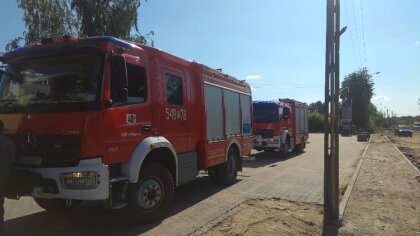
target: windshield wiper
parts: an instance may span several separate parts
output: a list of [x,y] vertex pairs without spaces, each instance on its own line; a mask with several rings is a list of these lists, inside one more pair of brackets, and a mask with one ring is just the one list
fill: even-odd
[[18,100],[14,99],[3,99],[5,100],[0,100],[0,103],[11,102],[15,102]]
[[21,111],[21,112],[25,111],[24,107],[18,103],[17,104],[17,100],[13,99],[8,99],[4,100],[0,100],[0,104],[1,104],[0,108],[1,110],[4,109],[7,111],[5,112],[17,111]]

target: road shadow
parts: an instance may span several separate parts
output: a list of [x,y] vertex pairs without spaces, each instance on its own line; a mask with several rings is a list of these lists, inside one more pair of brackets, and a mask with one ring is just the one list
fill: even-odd
[[[226,186],[220,186],[212,183],[206,174],[201,174],[195,180],[176,189],[173,203],[169,211],[162,220],[151,224],[140,223],[135,225],[131,223],[124,209],[118,210],[111,210],[101,207],[99,203],[88,204],[88,206],[82,207],[71,213],[67,214],[61,214],[44,211],[12,219],[5,221],[5,236],[14,236],[25,235],[40,236],[61,235],[65,236],[70,235],[130,235],[140,235],[161,225],[163,220],[179,213],[199,202],[227,188]],[[239,179],[235,184],[241,181]]]
[[280,162],[286,161],[290,159],[300,155],[304,153],[298,153],[290,152],[286,154],[283,154],[277,151],[265,152],[267,151],[260,151],[262,152],[255,153],[243,159],[243,167],[253,168],[257,168],[265,166],[275,165],[275,163]]

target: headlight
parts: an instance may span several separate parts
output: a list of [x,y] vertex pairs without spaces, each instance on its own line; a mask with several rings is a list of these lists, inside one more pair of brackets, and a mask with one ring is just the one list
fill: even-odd
[[279,144],[280,143],[278,139],[277,139],[272,138],[268,140],[268,143],[271,144]]
[[97,172],[93,171],[81,171],[77,172],[70,172],[61,174],[61,177],[60,177],[63,188],[67,189],[84,190],[97,188],[100,182],[99,179],[100,175]]

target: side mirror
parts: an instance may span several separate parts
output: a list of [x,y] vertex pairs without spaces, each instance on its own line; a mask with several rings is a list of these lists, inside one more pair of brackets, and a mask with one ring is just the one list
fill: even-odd
[[123,56],[113,56],[111,59],[111,98],[113,102],[118,103],[123,103],[127,102],[128,96],[128,82],[126,64],[125,60]]
[[283,109],[283,115],[281,116],[285,119],[288,119],[290,116],[290,109],[286,107]]

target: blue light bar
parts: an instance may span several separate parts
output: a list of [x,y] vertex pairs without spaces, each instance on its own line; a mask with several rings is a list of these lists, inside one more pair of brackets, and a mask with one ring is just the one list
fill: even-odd
[[253,101],[254,104],[276,104],[277,101],[275,100],[264,100],[266,101],[262,100],[260,101]]

